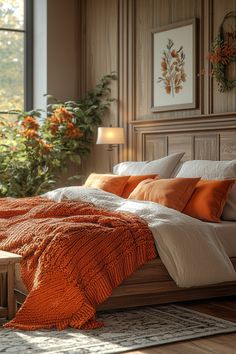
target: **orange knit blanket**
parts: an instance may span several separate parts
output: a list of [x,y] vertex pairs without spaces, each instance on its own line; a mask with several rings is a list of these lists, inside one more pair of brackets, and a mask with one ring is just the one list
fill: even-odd
[[65,201],[58,203],[39,197],[19,199],[0,199],[0,249],[16,253],[22,255],[21,271],[23,280],[29,291],[27,298],[13,320],[5,326],[27,330],[56,327],[61,330],[69,326],[76,328],[95,328],[103,325],[95,320],[96,306],[106,300],[111,294],[113,289],[138,268],[146,262],[156,257],[156,252],[152,235],[146,223],[137,216],[100,209],[88,203],[73,201]]

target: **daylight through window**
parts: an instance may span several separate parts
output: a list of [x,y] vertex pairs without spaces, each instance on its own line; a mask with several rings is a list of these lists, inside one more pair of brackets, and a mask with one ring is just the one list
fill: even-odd
[[14,109],[18,109],[23,110],[26,106],[27,82],[27,60],[26,56],[28,51],[27,46],[28,30],[26,21],[27,7],[28,2],[24,0],[0,0],[0,112],[5,112]]

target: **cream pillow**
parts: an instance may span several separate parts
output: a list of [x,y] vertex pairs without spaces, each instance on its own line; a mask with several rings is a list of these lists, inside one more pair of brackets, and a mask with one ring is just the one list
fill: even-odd
[[140,174],[140,170],[149,162],[147,161],[127,161],[118,164],[113,167],[113,173],[117,175],[138,175]]
[[159,159],[151,161],[129,161],[123,162],[118,164],[113,167],[113,173],[120,175],[139,175],[154,174],[158,174],[160,178],[169,178],[174,170],[176,166],[181,159],[185,153],[175,153]]
[[[201,177],[204,179],[236,179],[236,160],[228,161],[222,161],[200,160],[193,160],[184,162],[182,166],[176,176],[177,177],[189,177],[193,178],[197,177]],[[225,220],[236,220],[236,185],[235,183],[229,193],[227,201],[223,210],[222,218]]]

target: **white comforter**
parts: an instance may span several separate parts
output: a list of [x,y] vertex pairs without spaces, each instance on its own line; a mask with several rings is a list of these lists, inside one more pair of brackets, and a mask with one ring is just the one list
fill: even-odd
[[159,255],[167,270],[178,286],[182,287],[186,287],[206,285],[236,280],[236,273],[229,258],[226,253],[222,245],[214,233],[214,230],[205,223],[174,210],[152,202],[145,202],[120,198],[112,194],[97,189],[82,187],[65,187],[47,193],[43,195],[58,202],[64,199],[79,200],[90,202],[97,206],[117,211],[134,213],[145,220],[153,234]]

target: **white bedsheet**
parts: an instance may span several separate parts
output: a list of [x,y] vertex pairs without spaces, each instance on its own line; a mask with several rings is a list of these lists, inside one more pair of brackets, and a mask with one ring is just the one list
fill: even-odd
[[236,257],[236,221],[223,221],[220,223],[208,223],[209,226],[215,230],[215,233],[217,237],[221,242],[226,252],[229,257]]
[[43,195],[58,202],[64,199],[79,200],[90,202],[98,206],[112,210],[135,213],[146,220],[153,234],[158,252],[162,261],[166,267],[169,273],[179,287],[186,287],[206,285],[236,280],[236,273],[230,260],[216,234],[214,228],[207,224],[183,214],[179,212],[156,203],[124,199],[98,189],[82,187],[65,187],[47,193]]

